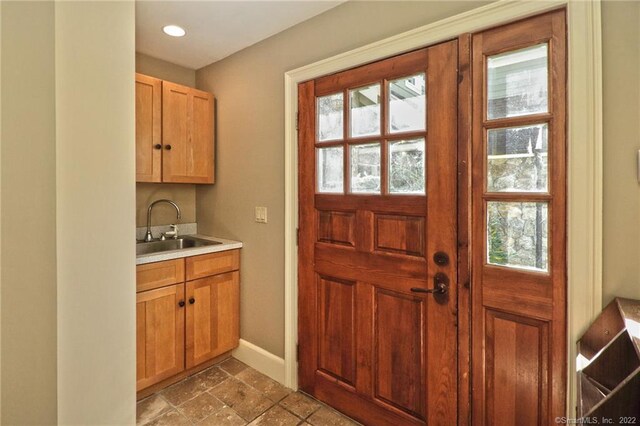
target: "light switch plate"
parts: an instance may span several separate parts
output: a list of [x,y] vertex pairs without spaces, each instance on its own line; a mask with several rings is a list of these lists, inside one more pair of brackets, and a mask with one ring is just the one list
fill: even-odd
[[267,223],[267,208],[265,207],[255,207],[255,221],[259,223]]

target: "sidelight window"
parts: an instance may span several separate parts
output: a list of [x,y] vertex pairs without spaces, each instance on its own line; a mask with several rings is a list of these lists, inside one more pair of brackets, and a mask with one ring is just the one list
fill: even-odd
[[484,122],[485,134],[485,204],[487,264],[548,272],[549,243],[549,175],[553,171],[549,169],[552,141],[549,140],[549,130],[548,45],[545,43],[486,57],[486,118]]

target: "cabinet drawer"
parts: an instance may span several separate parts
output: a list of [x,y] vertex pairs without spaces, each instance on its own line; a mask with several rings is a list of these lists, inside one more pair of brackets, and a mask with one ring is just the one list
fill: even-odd
[[136,288],[138,292],[152,289],[183,282],[185,281],[185,273],[184,258],[172,260],[145,264],[137,266]]
[[214,253],[186,258],[186,280],[188,281],[237,270],[239,269],[239,250],[232,250],[228,251]]

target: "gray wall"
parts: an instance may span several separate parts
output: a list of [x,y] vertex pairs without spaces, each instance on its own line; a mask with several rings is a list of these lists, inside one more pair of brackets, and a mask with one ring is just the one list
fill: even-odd
[[1,41],[2,68],[1,77],[2,116],[0,189],[2,210],[1,220],[2,238],[0,245],[2,293],[2,303],[0,325],[2,329],[2,363],[0,371],[2,390],[2,424],[55,424],[57,414],[57,387],[56,266],[56,198],[55,111],[54,2],[2,2]]
[[640,1],[607,1],[602,6],[603,30],[603,57],[604,149],[604,218],[603,229],[604,237],[603,304],[607,304],[613,297],[618,296],[640,299],[640,188],[636,173],[636,153],[640,146]]
[[1,276],[1,349],[2,425],[83,424],[135,424],[135,251],[131,236],[135,230],[134,147],[134,2],[2,2],[1,31],[1,110],[0,192],[2,239],[0,243]]

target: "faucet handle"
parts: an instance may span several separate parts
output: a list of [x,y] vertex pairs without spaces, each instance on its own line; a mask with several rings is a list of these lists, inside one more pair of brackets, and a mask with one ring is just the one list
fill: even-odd
[[163,234],[164,236],[174,238],[172,239],[177,239],[178,237],[178,228],[177,224],[170,224],[169,226],[171,230]]

